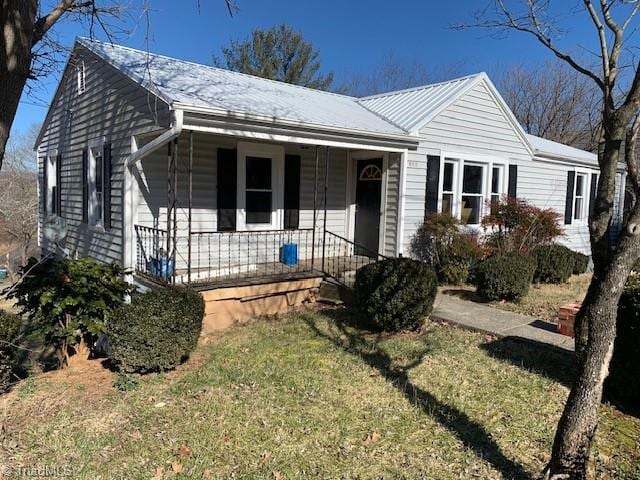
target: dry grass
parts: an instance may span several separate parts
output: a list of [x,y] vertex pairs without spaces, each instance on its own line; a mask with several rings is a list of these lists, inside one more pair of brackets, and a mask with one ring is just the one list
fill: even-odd
[[556,323],[560,307],[569,303],[582,302],[591,280],[591,273],[571,276],[566,284],[532,284],[528,293],[518,302],[486,302],[475,294],[475,287],[471,286],[451,287],[445,287],[441,288],[442,293],[454,295],[467,300],[483,303],[496,308],[538,318],[546,321]]
[[[243,478],[483,478],[533,478],[545,465],[572,371],[566,351],[544,350],[508,339],[499,340],[447,326],[429,324],[421,334],[377,337],[349,326],[352,317],[348,309],[292,315],[276,322],[261,320],[249,326],[236,328],[199,346],[195,359],[170,374],[142,376],[138,389],[123,393],[110,388],[110,372],[84,372],[100,384],[72,383],[50,374],[25,382],[4,398],[6,433],[0,451],[0,467],[38,464],[70,466],[73,479]],[[640,421],[604,406],[595,447],[593,469],[598,478],[623,478],[640,473]]]

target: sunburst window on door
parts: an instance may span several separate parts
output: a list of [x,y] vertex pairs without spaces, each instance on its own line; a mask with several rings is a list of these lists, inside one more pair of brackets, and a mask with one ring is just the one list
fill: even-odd
[[377,165],[371,164],[362,169],[359,180],[363,181],[367,181],[382,180],[382,171]]

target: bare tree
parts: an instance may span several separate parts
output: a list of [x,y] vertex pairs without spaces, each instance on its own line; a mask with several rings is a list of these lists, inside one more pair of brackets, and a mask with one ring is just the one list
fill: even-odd
[[418,61],[407,61],[400,58],[393,52],[389,52],[371,72],[349,74],[347,79],[337,91],[344,94],[360,97],[421,86],[458,76],[460,69],[455,65],[443,70],[435,70]]
[[601,100],[597,86],[587,78],[560,60],[545,62],[541,65],[531,67],[523,66],[516,66],[505,71],[497,81],[500,92],[511,109],[526,131],[534,135],[590,151],[595,152],[601,135],[600,123],[601,113]]
[[21,265],[26,264],[27,257],[35,244],[35,238],[37,231],[37,217],[38,213],[37,196],[37,177],[33,149],[33,145],[39,129],[39,125],[34,125],[21,135],[10,139],[7,145],[4,170],[0,174],[0,238],[11,246],[18,246]]
[[[616,186],[616,173],[619,161],[625,161],[629,180],[636,194],[640,191],[640,163],[636,154],[636,146],[640,124],[640,67],[630,42],[636,29],[640,0],[581,0],[577,6],[567,1],[565,13],[557,10],[562,7],[550,0],[491,0],[490,6],[478,14],[472,26],[489,28],[500,34],[514,30],[529,35],[572,68],[594,83],[600,94],[602,137],[598,150],[600,172],[594,210],[589,219],[590,237],[594,267],[594,274],[586,296],[576,319],[576,345],[577,373],[556,431],[551,458],[545,473],[551,479],[583,479],[587,477],[587,468],[593,439],[597,428],[599,408],[613,350],[616,331],[617,304],[634,262],[640,255],[640,202],[635,202],[623,223],[617,245],[611,246],[609,239]],[[575,18],[592,28],[597,51],[593,55],[593,64],[586,63],[559,45],[559,36],[566,45],[570,34],[556,19]]]
[[[136,20],[128,8],[133,2],[126,0],[59,0],[47,2],[36,0],[3,0],[0,10],[0,96],[0,169],[5,155],[5,150],[20,99],[28,81],[50,73],[59,61],[61,47],[51,34],[53,27],[66,19],[83,24],[91,37],[99,31],[110,39],[116,34],[126,32],[126,26]],[[234,9],[234,0],[224,0],[230,12]],[[143,10],[148,10],[147,1],[141,0],[139,4]]]

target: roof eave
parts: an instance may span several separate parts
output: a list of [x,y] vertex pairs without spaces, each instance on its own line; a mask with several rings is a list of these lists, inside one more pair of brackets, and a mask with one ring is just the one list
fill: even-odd
[[210,116],[214,118],[222,118],[237,121],[241,121],[276,127],[290,127],[307,129],[312,131],[351,135],[356,135],[364,137],[369,137],[373,139],[382,139],[405,144],[409,146],[417,147],[419,143],[419,139],[414,135],[410,134],[398,134],[358,129],[346,128],[314,123],[297,121],[275,117],[261,115],[244,112],[237,112],[221,109],[191,105],[180,102],[173,102],[171,106],[175,109],[180,109],[186,112],[195,113]]

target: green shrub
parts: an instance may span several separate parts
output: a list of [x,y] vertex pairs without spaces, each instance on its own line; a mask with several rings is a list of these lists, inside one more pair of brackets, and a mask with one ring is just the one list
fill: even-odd
[[109,323],[107,332],[111,349],[111,358],[118,369],[126,373],[142,373],[171,370],[187,358],[195,347],[200,334],[204,312],[204,302],[202,296],[194,290],[180,287],[169,287],[139,295],[133,297],[131,303],[123,306],[115,312],[113,320]]
[[441,283],[457,285],[467,283],[472,270],[482,256],[482,249],[478,243],[477,236],[462,231],[458,221],[447,214],[428,214],[423,224],[418,230],[411,241],[412,254],[420,260],[427,263],[433,267]]
[[13,382],[18,350],[18,344],[21,332],[22,320],[19,316],[0,309],[0,393],[3,393]]
[[421,326],[425,318],[432,310],[438,284],[436,275],[432,267],[424,263],[406,258],[394,258],[367,265],[357,270],[354,288],[357,303],[362,311],[375,327],[385,331],[415,330]]
[[638,360],[640,356],[640,276],[634,274],[627,283],[619,302],[617,316],[617,332],[614,347],[614,351],[610,366],[610,372],[605,384],[606,392],[616,400],[640,412],[640,364]]
[[113,381],[113,387],[120,391],[124,392],[136,390],[139,386],[139,381],[134,375],[126,373],[118,372],[115,377]]
[[529,255],[517,252],[510,252],[490,257],[479,264],[475,277],[475,283],[479,294],[489,300],[520,300],[528,291],[536,269],[536,260]]
[[575,261],[573,271],[572,273],[575,275],[580,275],[586,273],[588,268],[589,262],[589,256],[583,254],[579,252],[573,251],[574,259]]
[[533,249],[532,254],[536,259],[537,265],[534,280],[537,283],[566,283],[573,272],[575,265],[575,259],[574,252],[562,245],[556,244],[551,245],[542,245]]
[[55,347],[61,367],[67,363],[70,354],[93,346],[99,334],[103,333],[110,314],[122,304],[125,295],[131,293],[132,289],[122,278],[122,269],[115,264],[107,265],[89,259],[47,258],[41,261],[31,257],[28,262],[20,271],[21,279],[13,288],[8,297],[16,299],[22,313],[28,315],[29,321],[30,333],[43,340],[46,345]]

